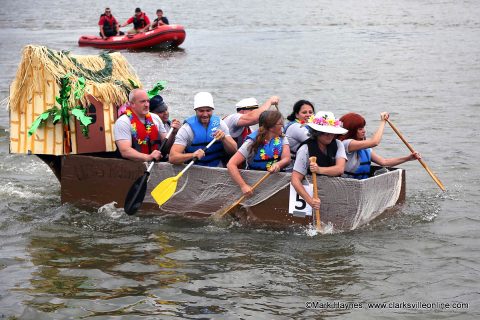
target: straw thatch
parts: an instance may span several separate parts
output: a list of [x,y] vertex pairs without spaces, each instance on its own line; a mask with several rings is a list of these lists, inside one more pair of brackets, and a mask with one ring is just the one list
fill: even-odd
[[[78,153],[112,151],[116,149],[113,133],[113,128],[117,115],[117,108],[128,100],[128,94],[135,85],[142,86],[135,72],[126,59],[119,53],[104,53],[97,56],[81,56],[52,50],[45,47],[29,45],[24,48],[21,61],[15,78],[10,87],[9,107],[10,119],[10,153],[62,155],[72,153]],[[81,104],[86,110],[90,110],[92,101],[97,101],[97,107],[93,108],[97,121],[89,127],[90,133],[88,139],[82,140],[81,128],[77,128],[78,121],[73,117],[69,117],[66,133],[63,121],[59,121],[54,124],[51,117],[46,120],[30,134],[29,132],[36,120],[54,107],[72,110]],[[59,102],[62,86],[66,83],[71,84],[71,89],[63,88],[68,91],[77,89],[77,84],[81,83],[85,91],[70,95],[67,104],[60,106]],[[61,82],[67,77],[69,81]]]
[[[93,55],[87,56],[73,55],[68,52],[52,50],[46,47],[29,45],[24,48],[21,62],[11,89],[15,94],[11,96],[9,104],[10,108],[15,111],[25,105],[23,102],[32,97],[34,92],[41,92],[45,82],[47,79],[45,73],[48,72],[55,80],[57,84],[60,84],[60,79],[67,74],[71,73],[70,81],[74,84],[80,76],[86,78],[86,86],[92,86],[96,94],[96,98],[108,105],[120,105],[128,100],[128,93],[132,88],[129,79],[141,86],[140,81],[133,68],[123,56],[119,53],[104,53],[94,56]],[[72,106],[75,104],[75,99],[72,94],[70,102]],[[82,100],[82,105],[88,105],[85,96]],[[34,72],[39,70],[39,66],[43,66],[44,72]],[[28,76],[35,73],[34,77]]]

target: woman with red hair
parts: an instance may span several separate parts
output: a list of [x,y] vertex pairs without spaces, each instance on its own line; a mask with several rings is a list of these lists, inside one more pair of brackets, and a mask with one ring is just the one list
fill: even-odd
[[365,179],[370,176],[371,162],[375,163],[382,166],[392,167],[403,163],[409,161],[420,159],[420,154],[416,152],[404,157],[386,159],[374,152],[372,148],[376,147],[380,142],[383,134],[386,121],[389,117],[388,112],[381,112],[381,122],[377,130],[372,137],[367,139],[365,130],[366,122],[362,116],[356,113],[348,113],[340,118],[344,128],[349,131],[338,138],[343,142],[347,156],[347,161],[343,177],[359,179]]

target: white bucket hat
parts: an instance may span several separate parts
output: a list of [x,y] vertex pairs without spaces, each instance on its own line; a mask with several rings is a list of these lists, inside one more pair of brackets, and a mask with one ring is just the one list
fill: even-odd
[[212,95],[208,92],[198,92],[194,97],[194,110],[198,108],[205,107],[209,107],[213,109],[215,109],[214,106],[213,99]]
[[333,112],[320,111],[310,117],[305,125],[311,128],[316,131],[335,134],[345,134],[349,131],[343,128],[342,122],[335,118]]
[[258,108],[258,102],[255,98],[251,97],[252,98],[248,98],[240,100],[236,105],[237,110],[240,109],[253,109]]

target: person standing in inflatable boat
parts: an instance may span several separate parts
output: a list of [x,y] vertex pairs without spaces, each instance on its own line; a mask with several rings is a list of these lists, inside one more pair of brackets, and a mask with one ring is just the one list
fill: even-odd
[[[181,164],[196,158],[198,159],[196,163],[198,165],[214,167],[219,167],[223,166],[222,161],[229,155],[233,154],[238,150],[235,142],[230,135],[228,128],[224,121],[217,116],[213,115],[214,105],[212,95],[208,92],[198,92],[194,98],[194,105],[195,115],[187,119],[179,130],[176,136],[175,141],[170,151],[169,162],[173,164]],[[205,147],[214,139],[218,140],[205,151],[201,149]]]
[[[291,182],[297,193],[314,209],[320,209],[320,199],[315,199],[308,194],[303,185],[302,181],[309,171],[318,174],[330,176],[339,176],[343,174],[347,158],[344,147],[341,141],[336,139],[336,135],[348,133],[342,126],[341,121],[337,120],[332,112],[318,111],[315,116],[311,116],[305,125],[308,127],[310,137],[298,148],[291,178]],[[317,158],[316,163],[310,163],[309,158],[313,156]]]
[[371,138],[367,139],[365,130],[366,122],[363,116],[354,112],[343,115],[340,119],[343,123],[344,128],[349,131],[338,138],[342,141],[344,145],[348,159],[343,177],[359,179],[365,179],[370,176],[371,162],[384,166],[392,167],[403,163],[409,161],[421,159],[420,153],[414,152],[407,156],[396,158],[390,158],[386,159],[377,154],[372,148],[378,146],[383,135],[386,120],[390,117],[387,112],[380,113],[380,124],[376,132]]
[[240,174],[239,168],[246,160],[248,169],[269,171],[273,173],[281,170],[290,164],[290,152],[288,140],[283,133],[283,117],[281,113],[277,111],[263,111],[259,118],[259,129],[248,135],[245,141],[240,148],[230,160],[227,165],[228,170],[232,178],[239,186],[245,196],[251,196],[253,193],[252,187],[246,183]]

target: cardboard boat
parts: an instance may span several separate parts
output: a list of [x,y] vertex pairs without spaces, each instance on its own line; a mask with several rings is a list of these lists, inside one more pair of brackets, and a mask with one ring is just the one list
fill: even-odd
[[[95,209],[109,203],[118,202],[118,207],[122,207],[129,189],[136,179],[144,174],[146,167],[144,163],[115,158],[112,152],[99,155],[40,156],[52,169],[60,180],[61,186],[61,203],[70,203],[79,207]],[[321,219],[324,224],[332,223],[334,230],[352,230],[372,221],[386,210],[405,200],[405,171],[401,169],[392,169],[391,171],[363,180],[318,176],[318,193],[321,200]],[[200,218],[205,218],[218,211],[225,209],[241,196],[241,190],[230,177],[226,169],[194,166],[187,171],[178,182],[177,192],[160,208],[149,194],[162,180],[176,175],[185,166],[177,166],[166,163],[155,163],[147,188],[147,194],[138,215],[179,215]],[[290,173],[280,172],[272,175],[256,190],[254,195],[231,214],[245,224],[279,228],[312,224],[312,213],[294,209],[302,206],[302,201],[290,195]],[[248,183],[252,184],[260,179],[266,172],[247,170],[241,173]]]

